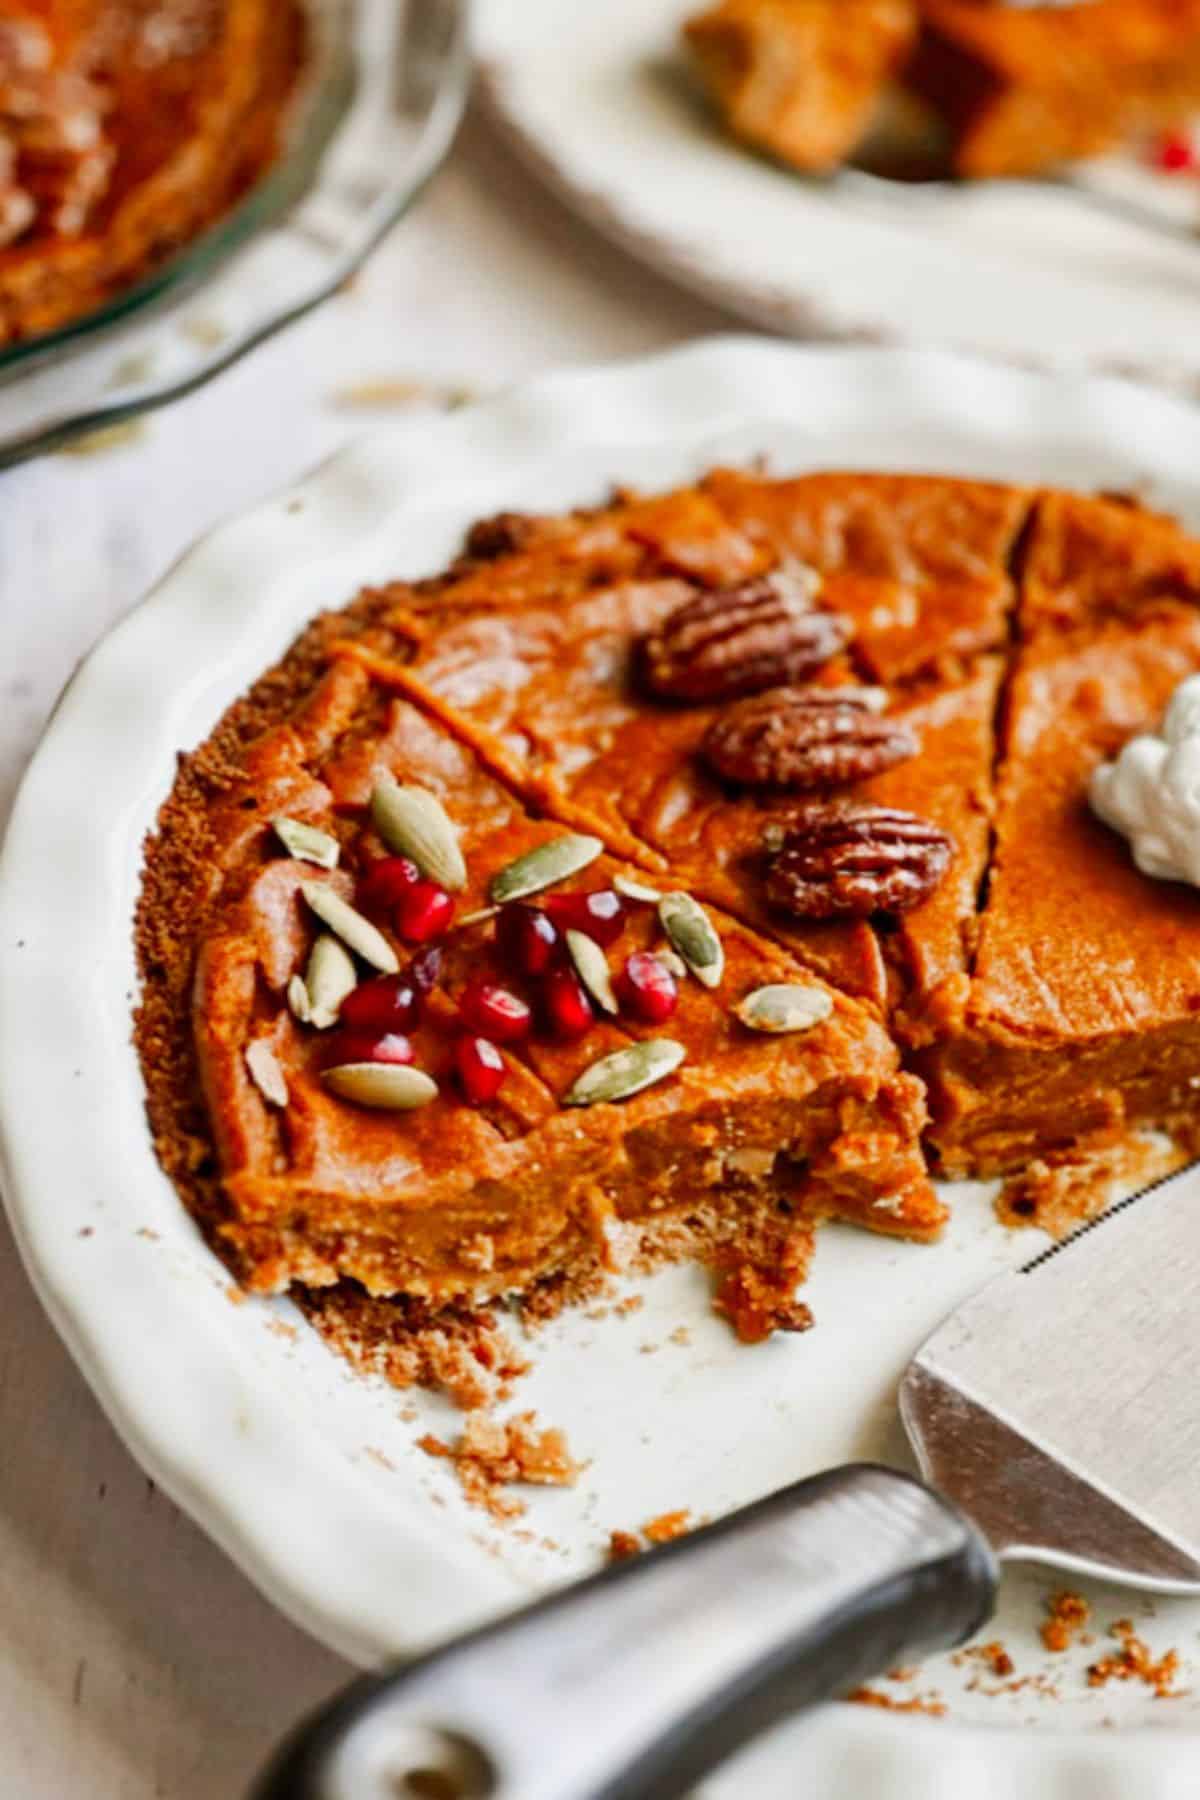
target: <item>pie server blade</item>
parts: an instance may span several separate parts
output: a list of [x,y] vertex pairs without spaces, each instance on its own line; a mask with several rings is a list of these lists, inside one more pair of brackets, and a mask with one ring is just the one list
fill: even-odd
[[254,1788],[254,1800],[394,1800],[395,1795],[436,1793],[448,1800],[670,1800],[770,1723],[912,1656],[964,1642],[991,1614],[1001,1558],[1033,1560],[1165,1592],[1200,1592],[1200,1163],[1126,1202],[1016,1273],[998,1277],[954,1313],[917,1352],[900,1385],[900,1408],[925,1481],[880,1466],[852,1465],[793,1485],[688,1537],[588,1579],[391,1672],[362,1680],[299,1729]]

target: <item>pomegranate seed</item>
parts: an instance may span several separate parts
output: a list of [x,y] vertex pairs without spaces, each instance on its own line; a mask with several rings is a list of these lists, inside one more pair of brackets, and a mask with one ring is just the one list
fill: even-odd
[[529,976],[537,976],[546,972],[561,953],[560,937],[556,926],[540,908],[518,902],[503,907],[496,922],[497,943],[505,960],[516,972]]
[[549,896],[545,903],[546,911],[560,930],[575,929],[583,931],[604,948],[614,944],[624,930],[627,908],[621,897],[611,888],[586,892],[575,892]]
[[455,1062],[461,1084],[468,1101],[475,1106],[486,1104],[495,1098],[507,1076],[506,1066],[499,1050],[486,1036],[468,1035],[459,1039],[455,1046]]
[[356,900],[361,910],[378,914],[388,912],[400,904],[421,878],[417,865],[406,857],[389,857],[374,862],[357,884]]
[[401,899],[394,912],[395,929],[402,938],[411,943],[423,943],[440,935],[447,930],[455,912],[455,901],[445,890],[431,880],[419,879]]
[[572,1041],[582,1037],[592,1025],[595,1016],[592,1004],[574,969],[567,966],[558,966],[549,970],[545,977],[542,994],[546,1018],[554,1033],[563,1040]]
[[380,976],[361,984],[347,995],[340,1008],[339,1023],[357,1030],[384,1033],[394,1030],[405,1031],[418,1021],[422,996],[414,980],[407,974]]
[[1177,173],[1195,169],[1198,164],[1198,151],[1196,141],[1190,133],[1181,129],[1164,134],[1158,141],[1153,152],[1153,160],[1158,167],[1166,172]]
[[414,1060],[413,1047],[406,1035],[396,1032],[379,1032],[366,1029],[351,1028],[338,1030],[329,1040],[324,1059],[327,1068],[349,1063],[411,1064]]
[[437,986],[442,970],[442,951],[435,945],[430,944],[415,953],[409,963],[405,974],[421,997],[427,996]]
[[678,985],[674,976],[655,955],[649,952],[636,952],[629,957],[615,985],[621,1002],[637,1019],[650,1023],[662,1023],[676,1011],[679,997]]
[[524,1001],[503,987],[477,980],[468,986],[459,1003],[460,1014],[469,1031],[481,1033],[499,1043],[512,1043],[524,1038],[530,1030],[532,1019],[531,1009]]

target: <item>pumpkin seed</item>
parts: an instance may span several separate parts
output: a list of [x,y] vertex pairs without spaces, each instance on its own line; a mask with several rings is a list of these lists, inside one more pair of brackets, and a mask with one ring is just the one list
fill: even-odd
[[273,1106],[284,1108],[288,1103],[288,1090],[284,1074],[271,1043],[264,1037],[249,1043],[244,1054],[247,1069],[256,1087],[264,1099]]
[[439,1092],[436,1082],[426,1073],[407,1065],[368,1062],[337,1065],[325,1071],[323,1078],[327,1086],[340,1097],[367,1108],[401,1111],[414,1110],[432,1101]]
[[682,1045],[670,1039],[648,1039],[599,1059],[582,1073],[564,1097],[564,1105],[581,1106],[616,1102],[629,1098],[674,1073],[685,1059],[686,1052]]
[[677,981],[686,978],[688,971],[686,963],[672,950],[668,948],[661,948],[654,952],[656,958],[660,963]]
[[521,899],[561,882],[590,864],[603,852],[603,843],[595,837],[577,834],[568,834],[536,846],[501,869],[492,879],[489,890],[491,900],[498,905]]
[[619,873],[613,877],[612,886],[622,896],[635,902],[650,904],[656,904],[663,898],[661,890],[635,880],[623,874]]
[[678,892],[665,895],[658,905],[659,919],[674,949],[701,983],[712,990],[719,986],[724,972],[724,952],[721,941],[705,911],[689,894]]
[[273,829],[291,857],[331,870],[338,865],[340,850],[338,840],[328,833],[312,825],[284,816],[278,816],[272,820]]
[[304,978],[293,977],[288,989],[289,1004],[296,1018],[320,1031],[327,1029],[336,1023],[342,1002],[357,984],[357,973],[352,958],[339,939],[323,932],[314,943]]
[[615,1016],[619,1010],[606,958],[599,945],[584,932],[569,928],[566,933],[566,944],[577,972],[586,990],[604,1012]]
[[298,1022],[306,1025],[312,1022],[310,997],[304,978],[298,974],[294,974],[289,980],[286,992],[286,996],[289,1009]]
[[301,884],[301,893],[315,915],[352,950],[370,964],[384,973],[398,973],[399,962],[395,952],[379,930],[327,884],[307,882]]
[[441,803],[431,792],[416,786],[401,786],[390,773],[384,772],[377,777],[373,790],[371,804],[372,823],[390,850],[408,857],[417,864],[423,874],[451,892],[461,891],[466,886],[467,872],[456,829]]
[[796,984],[772,984],[758,989],[746,996],[735,1010],[738,1018],[752,1031],[771,1034],[784,1034],[809,1030],[827,1019],[833,1011],[833,998],[826,989]]
[[484,923],[497,916],[500,909],[496,906],[487,906],[460,917],[458,922],[460,929]]
[[773,855],[783,848],[787,834],[783,825],[777,822],[772,822],[765,827],[762,834],[762,845],[764,850]]

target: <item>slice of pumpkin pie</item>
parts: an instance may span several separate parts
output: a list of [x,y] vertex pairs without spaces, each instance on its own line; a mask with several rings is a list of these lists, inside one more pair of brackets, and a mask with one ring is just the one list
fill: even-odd
[[137,1031],[158,1152],[211,1237],[248,1286],[264,1292],[352,1279],[374,1295],[405,1295],[438,1305],[584,1286],[600,1272],[648,1255],[699,1255],[720,1267],[725,1307],[746,1337],[804,1319],[793,1303],[818,1219],[837,1216],[892,1234],[929,1238],[944,1218],[923,1171],[921,1090],[876,1019],[769,939],[690,895],[665,868],[658,880],[570,822],[537,812],[436,716],[377,679],[355,650],[377,631],[386,596],[316,625],[184,765],[149,846],[137,938],[145,986]]

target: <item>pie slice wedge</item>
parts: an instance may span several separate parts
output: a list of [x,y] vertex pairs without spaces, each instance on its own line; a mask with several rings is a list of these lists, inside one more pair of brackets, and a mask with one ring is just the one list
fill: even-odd
[[888,82],[904,62],[916,33],[916,8],[908,0],[788,0],[723,0],[686,22],[685,36],[700,74],[735,135],[802,170],[827,170],[846,160],[868,132]]
[[1132,1127],[1155,1125],[1185,1144],[1195,1137],[1196,1083],[1200,1065],[1200,895],[1182,884],[1151,880],[1137,870],[1125,842],[1096,818],[1087,802],[1091,771],[1139,731],[1156,729],[1175,686],[1200,668],[1200,611],[1175,602],[1149,622],[1108,619],[1087,637],[1047,635],[1020,650],[1009,690],[995,821],[996,841],[972,974],[959,1007],[942,1019],[937,1047],[916,1062],[930,1085],[933,1147],[946,1174],[996,1175],[1021,1170],[1036,1159],[1073,1158],[1123,1142]]
[[1200,7],[1195,0],[1090,0],[1085,4],[1014,6],[977,4],[977,0],[921,0],[922,28],[918,50],[905,78],[951,127],[955,171],[969,177],[1033,174],[1059,163],[1099,154],[1133,133],[1177,123],[1200,103]]
[[[792,1295],[807,1266],[815,1222],[835,1216],[895,1235],[932,1238],[945,1217],[927,1182],[919,1140],[925,1117],[921,1094],[879,1022],[767,939],[714,909],[709,916],[724,949],[724,976],[715,990],[683,978],[676,1014],[661,1027],[598,1015],[582,1040],[565,1043],[546,1030],[502,1051],[507,1079],[490,1104],[469,1105],[454,1074],[459,1002],[467,982],[495,981],[540,999],[505,958],[486,910],[492,878],[531,848],[565,836],[563,823],[533,810],[434,715],[376,680],[346,641],[370,638],[388,599],[374,595],[349,614],[321,622],[184,766],[149,849],[138,935],[145,987],[137,1028],[158,1152],[215,1243],[253,1290],[354,1280],[372,1294],[401,1294],[442,1305],[547,1289],[577,1292],[604,1271],[653,1255],[700,1255],[721,1269],[725,1309],[748,1338],[797,1318]],[[416,1065],[437,1083],[436,1095],[412,1111],[378,1111],[330,1090],[331,1034],[295,1018],[286,998],[320,928],[305,890],[356,898],[363,869],[385,849],[371,822],[371,798],[382,772],[437,797],[453,825],[468,868],[457,925],[442,939],[440,978],[409,1038]],[[664,1036],[680,1048],[681,1067],[644,1091],[582,1107],[567,1103],[572,1085],[601,1059]],[[778,984],[803,987],[819,1017],[811,1028],[780,1037],[749,1029],[735,1011],[749,993]],[[287,855],[271,822],[282,815],[318,828],[340,844],[337,868],[321,869]],[[615,976],[629,953],[665,947],[655,906],[630,900],[621,942],[607,954]],[[557,892],[647,880],[645,870],[600,854]]]

